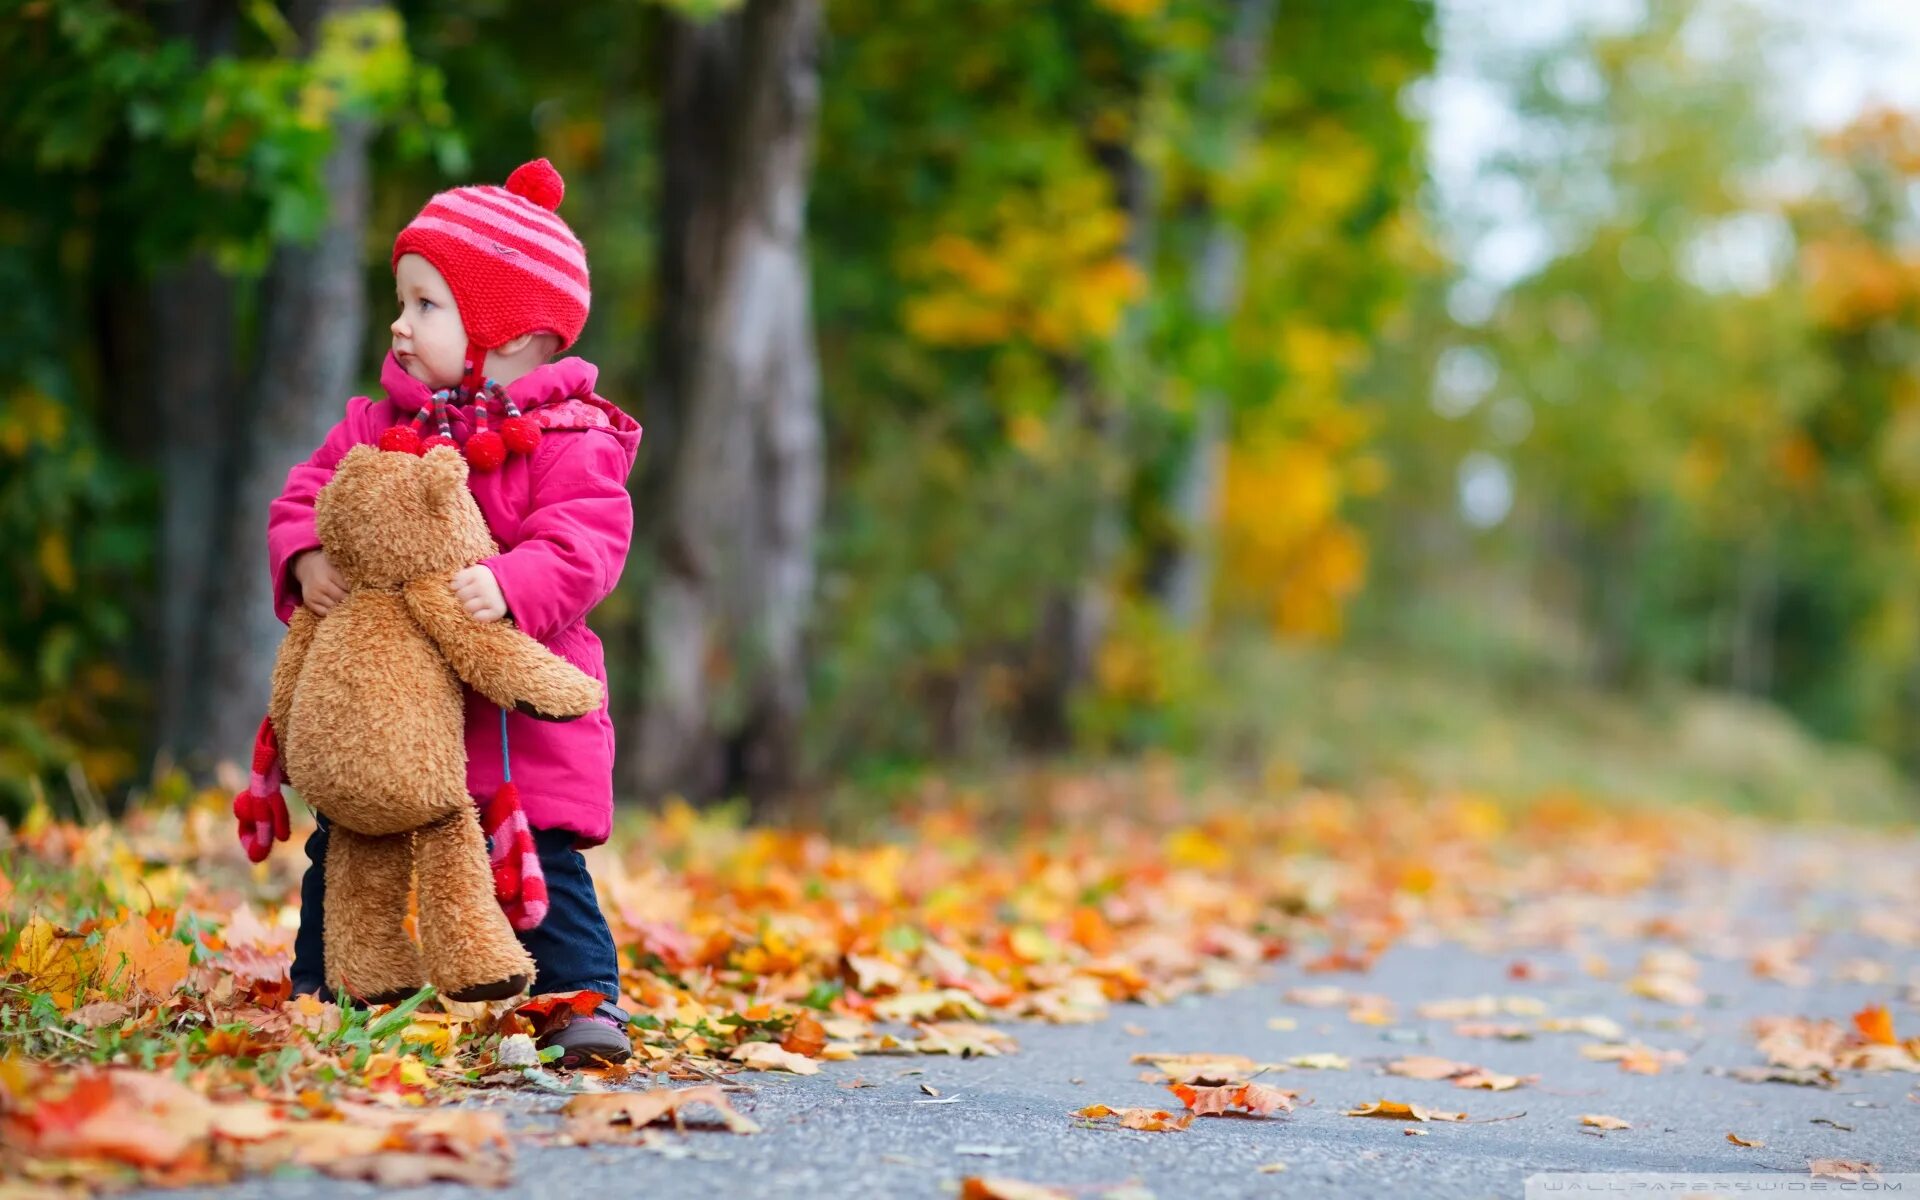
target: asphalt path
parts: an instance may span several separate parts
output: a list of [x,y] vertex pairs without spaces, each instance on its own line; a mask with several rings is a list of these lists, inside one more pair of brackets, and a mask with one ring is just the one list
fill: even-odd
[[[1154,1197],[1309,1196],[1520,1197],[1530,1175],[1553,1172],[1746,1173],[1749,1187],[1808,1182],[1813,1159],[1871,1161],[1884,1175],[1920,1171],[1920,1074],[1843,1071],[1835,1088],[1744,1082],[1724,1072],[1761,1064],[1750,1022],[1763,1015],[1829,1017],[1847,1026],[1866,1003],[1887,1003],[1903,1036],[1920,1033],[1920,946],[1899,929],[1862,932],[1862,913],[1911,896],[1912,884],[1884,874],[1917,864],[1910,845],[1887,847],[1857,877],[1808,881],[1812,835],[1796,835],[1765,868],[1704,869],[1678,885],[1627,899],[1572,903],[1563,913],[1519,912],[1466,938],[1394,946],[1368,972],[1310,975],[1290,961],[1269,966],[1244,987],[1155,1006],[1119,1006],[1105,1022],[1071,1026],[1013,1024],[1018,1053],[978,1059],[878,1056],[827,1064],[817,1076],[741,1072],[734,1103],[763,1127],[747,1137],[701,1127],[651,1136],[648,1146],[556,1146],[563,1097],[512,1091],[480,1100],[505,1112],[521,1143],[513,1182],[504,1191],[436,1185],[399,1192],[289,1172],[209,1193],[226,1198],[454,1197],[953,1197],[965,1176],[995,1176],[1051,1185],[1091,1198],[1127,1186]],[[1223,1053],[1270,1061],[1330,1052],[1349,1060],[1346,1069],[1284,1068],[1260,1081],[1301,1093],[1295,1112],[1271,1117],[1201,1117],[1183,1132],[1152,1133],[1091,1125],[1070,1115],[1086,1105],[1180,1107],[1131,1057],[1142,1052]],[[1538,1027],[1537,1007],[1554,1016],[1610,1016],[1629,1040],[1686,1056],[1646,1075],[1582,1056],[1595,1036],[1544,1032],[1516,1041],[1457,1035],[1454,1020],[1418,1017],[1419,1003],[1482,996],[1520,1011],[1486,1019]],[[1627,985],[1644,953],[1681,949],[1699,961],[1700,1003],[1678,1005],[1634,994]],[[1498,1093],[1385,1074],[1386,1063],[1409,1054],[1441,1056],[1538,1081]],[[1350,1021],[1346,1006],[1312,1007],[1287,1000],[1290,989],[1335,987],[1385,996],[1396,1005],[1391,1025]],[[1750,965],[1755,946],[1793,934],[1807,939],[1806,981],[1759,978]],[[1467,1114],[1465,1122],[1413,1122],[1344,1116],[1343,1110],[1383,1099]],[[1581,1125],[1582,1114],[1616,1116],[1632,1127],[1608,1132]],[[1828,872],[1855,850],[1823,845],[1814,857]],[[1510,976],[1517,960],[1531,978]]]

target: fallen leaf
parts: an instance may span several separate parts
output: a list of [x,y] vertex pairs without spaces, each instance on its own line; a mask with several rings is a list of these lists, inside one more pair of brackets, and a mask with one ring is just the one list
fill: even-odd
[[1428,1109],[1421,1105],[1380,1100],[1361,1104],[1354,1109],[1343,1110],[1342,1115],[1357,1117],[1376,1117],[1394,1119],[1424,1121],[1466,1121],[1466,1114]]
[[801,1013],[793,1022],[780,1044],[784,1050],[810,1058],[819,1058],[827,1043],[827,1034],[820,1021],[808,1013]]
[[920,1037],[907,1044],[910,1049],[923,1054],[945,1054],[962,1058],[993,1056],[1017,1052],[1018,1044],[1012,1035],[987,1025],[965,1021],[924,1022],[917,1026]]
[[1810,1175],[1814,1177],[1832,1177],[1858,1183],[1863,1177],[1877,1177],[1878,1170],[1875,1164],[1863,1161],[1836,1159],[1817,1159],[1809,1162]]
[[558,1009],[566,1008],[578,1015],[591,1015],[600,1004],[609,998],[593,990],[580,990],[569,993],[548,993],[536,996],[517,1006],[515,1011],[522,1015],[533,1017],[548,1017]]
[[1272,1017],[1267,1020],[1266,1025],[1269,1030],[1283,1032],[1296,1030],[1298,1026],[1297,1019],[1290,1017]]
[[85,1005],[68,1014],[67,1019],[88,1028],[97,1028],[125,1020],[133,1014],[133,1007],[125,1002],[101,1000]]
[[1855,1027],[1868,1042],[1883,1045],[1897,1045],[1891,1014],[1885,1005],[1867,1005],[1853,1015],[1852,1019]]
[[623,1122],[636,1130],[668,1116],[676,1129],[684,1129],[684,1109],[692,1105],[703,1104],[714,1109],[728,1130],[740,1134],[755,1134],[761,1129],[752,1119],[734,1109],[719,1085],[707,1084],[684,1088],[658,1088],[640,1092],[605,1092],[576,1095],[560,1110],[570,1121],[569,1131],[581,1140],[600,1140],[609,1128]]
[[1167,1087],[1195,1116],[1221,1115],[1238,1108],[1254,1115],[1265,1116],[1277,1112],[1291,1112],[1298,1093],[1252,1083],[1232,1083],[1214,1086],[1198,1086],[1173,1082]]
[[1523,1025],[1508,1023],[1504,1024],[1485,1022],[1463,1022],[1454,1026],[1453,1033],[1457,1036],[1475,1038],[1493,1038],[1512,1041],[1531,1040],[1534,1031]]
[[816,1061],[784,1049],[774,1043],[761,1041],[744,1043],[733,1050],[730,1057],[755,1070],[768,1071],[787,1071],[795,1074],[806,1075],[817,1074],[820,1068]]
[[1762,1140],[1744,1138],[1732,1132],[1728,1132],[1726,1136],[1728,1141],[1733,1144],[1744,1147],[1761,1148],[1767,1144]]
[[1596,1114],[1585,1114],[1580,1117],[1580,1125],[1599,1128],[1605,1130],[1622,1130],[1631,1128],[1630,1123],[1615,1116]]
[[1832,1071],[1822,1068],[1810,1068],[1792,1069],[1776,1067],[1748,1067],[1735,1069],[1729,1073],[1731,1077],[1744,1082],[1754,1083],[1777,1082],[1797,1085],[1832,1088],[1838,1085],[1838,1078]]
[[1417,1056],[1404,1057],[1388,1063],[1385,1068],[1387,1073],[1408,1078],[1431,1081],[1446,1079],[1475,1071],[1472,1065],[1434,1056]]
[[1283,1173],[1289,1169],[1288,1163],[1276,1161],[1260,1165],[1256,1169],[1258,1173],[1267,1174]]
[[1841,1131],[1852,1132],[1853,1126],[1840,1123],[1826,1117],[1818,1117],[1810,1120],[1810,1124],[1825,1125]]
[[1285,1060],[1286,1065],[1298,1068],[1320,1070],[1347,1070],[1350,1065],[1349,1059],[1344,1056],[1330,1052],[1317,1052],[1293,1056]]
[[1177,1115],[1167,1111],[1141,1107],[1115,1108],[1101,1104],[1095,1104],[1075,1111],[1074,1115],[1093,1120],[1116,1118],[1122,1127],[1151,1132],[1183,1131],[1190,1125],[1196,1114],[1190,1112]]
[[1403,1134],[1409,1136],[1424,1136],[1428,1135],[1430,1131],[1422,1128],[1409,1127],[1402,1130]]
[[1538,1026],[1544,1032],[1562,1032],[1579,1033],[1605,1041],[1618,1041],[1625,1038],[1624,1031],[1618,1023],[1611,1018],[1601,1015],[1587,1015],[1570,1017],[1548,1017],[1540,1019]]
[[1465,1089],[1481,1089],[1493,1091],[1501,1091],[1512,1090],[1521,1086],[1537,1083],[1539,1075],[1519,1076],[1505,1075],[1487,1071],[1483,1069],[1477,1069],[1453,1079],[1454,1086]]
[[[1178,1054],[1148,1054],[1132,1054],[1130,1062],[1151,1064],[1167,1081],[1186,1083],[1201,1081],[1226,1082],[1246,1079],[1256,1074],[1275,1069],[1278,1064],[1264,1064],[1240,1055]],[[1147,1076],[1150,1081],[1159,1082]]]
[[1003,1178],[985,1177],[965,1177],[961,1183],[960,1200],[1074,1200],[1072,1194],[1060,1188]]

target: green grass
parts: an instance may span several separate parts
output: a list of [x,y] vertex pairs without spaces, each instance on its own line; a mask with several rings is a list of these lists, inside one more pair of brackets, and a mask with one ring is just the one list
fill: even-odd
[[1920,821],[1920,789],[1885,758],[1867,749],[1820,742],[1779,709],[1751,698],[1673,686],[1623,696],[1582,686],[1565,672],[1490,663],[1481,670],[1459,661],[1379,649],[1304,650],[1252,644],[1224,657],[1201,760],[1236,768],[1291,769],[1308,781],[1353,789],[1397,782],[1423,789],[1461,787],[1516,801],[1564,788],[1621,804],[1707,804],[1772,817],[1886,825]]

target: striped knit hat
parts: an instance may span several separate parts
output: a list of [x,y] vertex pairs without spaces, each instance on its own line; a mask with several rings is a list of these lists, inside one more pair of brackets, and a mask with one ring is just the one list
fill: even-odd
[[477,372],[487,351],[526,333],[551,332],[562,338],[562,350],[576,341],[590,311],[590,281],[585,250],[557,211],[565,192],[564,180],[544,157],[514,169],[504,188],[488,185],[462,187],[436,194],[395,240],[392,258],[394,265],[406,253],[419,253],[447,279],[469,339],[469,358]]

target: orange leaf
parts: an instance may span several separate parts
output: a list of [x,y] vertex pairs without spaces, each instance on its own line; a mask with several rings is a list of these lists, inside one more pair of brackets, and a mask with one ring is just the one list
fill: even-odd
[[1888,1009],[1883,1005],[1868,1005],[1853,1015],[1854,1025],[1868,1041],[1876,1044],[1891,1045],[1897,1044],[1892,1018]]
[[1177,1083],[1169,1085],[1169,1089],[1195,1116],[1223,1114],[1236,1103],[1236,1098],[1241,1090],[1239,1085],[1198,1086]]
[[532,997],[514,1011],[524,1015],[545,1017],[562,1008],[571,1009],[576,1015],[591,1015],[599,1004],[608,999],[605,995],[591,990],[582,990],[570,993],[551,993]]
[[1766,1144],[1763,1140],[1755,1139],[1747,1139],[1729,1131],[1726,1136],[1728,1142],[1738,1146],[1754,1148],[1763,1148]]
[[1354,1109],[1343,1111],[1342,1115],[1420,1121],[1465,1121],[1466,1114],[1427,1109],[1421,1105],[1381,1100],[1362,1104]]
[[1071,1194],[1059,1188],[1023,1181],[996,1177],[966,1177],[962,1182],[960,1200],[1071,1200]]
[[1074,1115],[1095,1120],[1116,1117],[1122,1127],[1151,1132],[1183,1131],[1192,1123],[1195,1113],[1176,1115],[1168,1111],[1139,1107],[1118,1109],[1102,1104],[1097,1104],[1075,1111]]
[[1250,1082],[1242,1090],[1236,1102],[1254,1115],[1265,1116],[1277,1111],[1292,1112],[1297,1093]]
[[809,1013],[801,1013],[795,1020],[780,1044],[785,1050],[808,1057],[819,1057],[827,1042],[826,1031],[820,1022]]
[[1629,1122],[1614,1116],[1598,1114],[1586,1114],[1581,1116],[1580,1121],[1581,1125],[1594,1127],[1606,1130],[1624,1130],[1632,1127]]
[[156,999],[170,995],[186,976],[189,966],[189,952],[186,945],[160,933],[144,920],[132,920],[113,926],[100,946],[100,959],[107,979],[131,986]]

